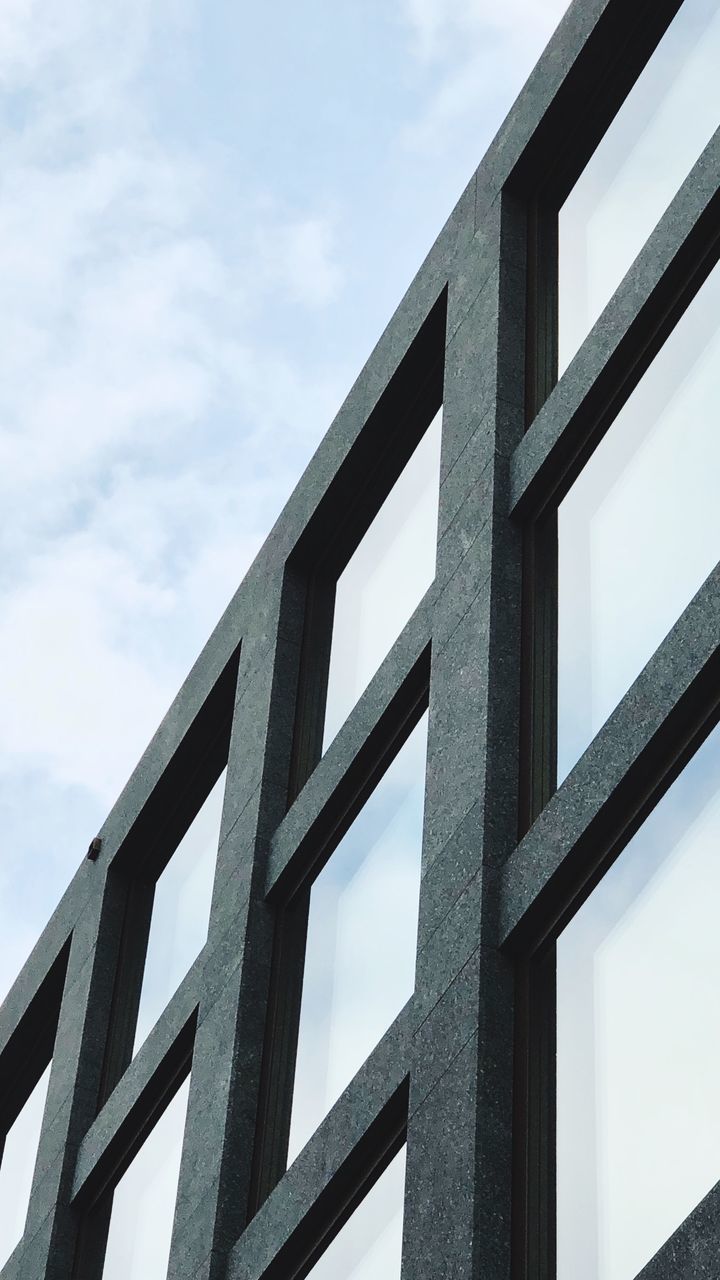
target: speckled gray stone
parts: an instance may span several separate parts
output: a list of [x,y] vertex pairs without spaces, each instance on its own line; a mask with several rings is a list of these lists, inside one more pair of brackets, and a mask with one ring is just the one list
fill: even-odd
[[[319,448],[103,825],[100,857],[92,864],[79,849],[77,873],[0,1011],[0,1097],[6,1079],[19,1100],[18,1069],[44,1024],[56,1041],[25,1236],[0,1273],[0,1280],[101,1280],[95,1262],[81,1276],[72,1268],[83,1219],[193,1057],[168,1278],[177,1280],[302,1280],[312,1258],[365,1186],[368,1167],[380,1172],[408,1128],[402,1280],[507,1280],[521,1265],[512,1255],[516,958],[530,953],[594,858],[651,805],[682,742],[700,733],[720,687],[720,567],[713,572],[567,779],[519,841],[524,527],[560,495],[580,451],[590,447],[641,373],[666,309],[678,301],[689,272],[709,269],[720,206],[720,132],[715,135],[571,364],[525,433],[528,219],[553,180],[561,197],[556,161],[571,153],[577,174],[672,16],[680,0],[575,0],[366,363]],[[429,730],[415,992],[292,1165],[257,1207],[251,1195],[276,930],[285,895],[307,875],[341,807],[369,777],[382,735],[418,713],[429,671]],[[288,806],[295,722],[313,570],[407,405],[415,403],[418,435],[439,404],[441,366],[444,379],[436,578],[328,750]],[[208,941],[132,1063],[104,1080],[107,1046],[113,1047],[125,916],[132,886],[196,773],[210,785],[228,748],[228,769]],[[644,1270],[642,1280],[717,1278],[717,1187]]]

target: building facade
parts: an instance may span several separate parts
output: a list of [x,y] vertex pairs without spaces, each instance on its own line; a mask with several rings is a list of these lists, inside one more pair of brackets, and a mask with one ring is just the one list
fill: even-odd
[[720,7],[715,0],[575,0],[364,368],[323,442],[128,783],[0,1011],[1,1280],[93,1280],[166,1275],[175,1280],[510,1280],[691,1280],[720,1275],[720,1127],[715,1084],[720,1057],[716,991],[720,762],[720,600],[717,406],[720,400]]

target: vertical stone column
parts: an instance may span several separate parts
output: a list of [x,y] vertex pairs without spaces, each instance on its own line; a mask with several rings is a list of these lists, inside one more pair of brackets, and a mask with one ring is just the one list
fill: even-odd
[[87,862],[80,872],[88,884],[87,898],[74,924],[55,1043],[51,1074],[22,1247],[17,1254],[17,1271],[12,1270],[14,1257],[8,1264],[7,1278],[22,1280],[66,1280],[72,1273],[80,1220],[70,1203],[78,1149],[96,1114],[103,1064],[101,1048],[105,1043],[111,1012],[116,968],[124,916],[125,886],[108,874],[107,866]]
[[302,603],[289,575],[270,582],[259,573],[252,584],[256,606],[248,611],[250,630],[243,636],[205,973],[195,1041],[187,1121],[175,1216],[169,1275],[175,1280],[209,1280],[224,1274],[228,1253],[246,1223],[273,943],[273,915],[264,900],[266,857],[269,838],[285,812],[302,622]]
[[467,1280],[484,1277],[500,1280],[510,1275],[513,1031],[513,974],[509,962],[497,949],[496,871],[517,841],[520,667],[521,536],[507,518],[509,458],[523,430],[524,273],[522,228],[510,209],[496,201],[453,271],[449,284],[436,601],[431,670],[429,744],[416,994],[420,1018],[412,1045],[403,1280]]

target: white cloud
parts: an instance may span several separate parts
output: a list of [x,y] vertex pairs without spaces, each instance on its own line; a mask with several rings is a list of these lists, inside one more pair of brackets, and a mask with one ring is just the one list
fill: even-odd
[[[0,486],[0,762],[4,831],[0,998],[15,968],[77,864],[102,812],[110,806],[243,573],[340,397],[334,370],[318,383],[280,339],[263,332],[260,320],[268,299],[316,315],[342,288],[331,209],[292,209],[273,197],[271,220],[263,215],[268,193],[249,194],[231,225],[218,214],[231,205],[234,176],[224,153],[163,135],[151,110],[154,50],[189,18],[190,4],[75,0],[53,7],[15,0],[0,9],[0,95],[4,102],[0,183]],[[31,839],[23,819],[29,797],[59,825],[58,837],[33,833],[43,892],[26,892],[23,844]]]
[[48,556],[38,563],[28,581],[5,601],[0,628],[0,665],[13,676],[2,684],[0,743],[0,762],[28,758],[36,765],[41,762],[52,778],[61,785],[84,783],[110,804],[123,779],[128,757],[141,751],[146,723],[159,720],[171,690],[136,658],[123,652],[111,633],[117,614],[153,616],[167,607],[167,599],[155,584],[144,583],[132,573],[128,559],[81,537],[64,545],[62,557]]
[[[237,420],[256,410],[269,366],[278,370],[265,418],[248,425],[259,440],[269,419],[295,429],[301,373],[270,347],[256,348],[246,326],[250,300],[283,285],[289,299],[314,308],[326,302],[340,286],[329,221],[322,216],[288,217],[261,231],[266,262],[233,260],[206,227],[216,176],[196,155],[170,152],[158,145],[132,94],[150,38],[149,6],[103,5],[102,13],[74,0],[33,45],[41,20],[33,4],[16,4],[4,14],[7,42],[1,79],[32,94],[31,121],[13,137],[0,184],[0,301],[7,331],[0,353],[0,486],[14,577],[26,579],[23,594],[8,602],[5,645],[38,615],[67,631],[66,681],[88,665],[73,659],[74,624],[62,618],[65,603],[86,620],[85,636],[112,632],[113,618],[130,607],[123,586],[135,576],[145,579],[146,620],[164,590],[162,556],[184,525],[187,574],[194,552],[206,558],[208,533],[226,548],[233,526],[242,546],[256,542],[230,501],[232,481],[223,464],[238,459],[233,431],[218,429],[211,416],[232,404]],[[36,91],[46,72],[56,86],[76,80],[80,101],[109,72],[109,93],[99,117],[81,117],[71,156],[63,158],[71,124],[46,87]],[[98,572],[76,573],[77,534],[91,520]],[[194,439],[199,431],[208,444],[198,476]],[[252,491],[252,455],[241,481],[246,495]],[[100,611],[99,566],[107,573]],[[233,578],[236,582],[245,567],[240,554]],[[156,505],[141,509],[136,493]],[[134,520],[143,534],[127,537]],[[216,518],[218,506],[227,520],[223,529]],[[179,466],[185,451],[190,469]]]
[[322,306],[335,298],[343,282],[343,274],[335,257],[334,228],[331,218],[327,217],[309,217],[259,230],[257,244],[267,280],[283,284],[287,292],[293,300],[311,307]]
[[491,0],[404,0],[403,12],[411,37],[414,54],[433,83],[424,112],[406,128],[405,139],[407,145],[421,150],[437,151],[446,145],[453,128],[470,126],[481,131],[479,147],[490,138],[485,134],[488,119],[497,118],[497,112],[487,111],[491,104],[502,103],[507,110],[568,5],[569,0],[509,0],[500,6]]
[[501,7],[492,0],[404,0],[405,17],[414,35],[416,54],[426,60],[434,60],[446,54],[454,41],[470,38],[486,43],[494,38],[503,37],[518,46],[531,35],[547,36],[568,6],[569,0],[507,0]]

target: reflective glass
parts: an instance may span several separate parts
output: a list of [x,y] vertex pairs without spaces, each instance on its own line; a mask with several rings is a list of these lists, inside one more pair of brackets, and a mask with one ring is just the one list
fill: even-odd
[[720,1178],[720,1109],[716,1095],[720,1063],[720,1020],[717,1016],[720,949],[717,910],[720,893],[720,729],[715,729],[559,938],[557,952],[557,1174],[558,1280],[631,1280]]
[[680,9],[559,213],[559,365],[562,372],[578,349],[692,167],[720,123],[720,11],[716,0],[685,0]]
[[115,1189],[103,1275],[104,1280],[166,1280],[189,1089],[189,1078],[179,1090],[159,1120]]
[[425,713],[314,883],[311,892],[289,1151],[290,1162],[304,1145],[413,992],[420,878],[427,725]]
[[720,557],[720,508],[717,479],[720,467],[720,434],[717,429],[717,407],[720,397],[720,267],[715,268],[593,455],[559,508],[558,780],[562,780],[629,687]]
[[405,1181],[405,1148],[403,1147],[368,1193],[309,1274],[308,1280],[399,1280],[401,1267],[404,1187]]
[[6,1135],[4,1144],[0,1150],[0,1268],[4,1265],[21,1239],[24,1231],[50,1075],[51,1065],[48,1066]]
[[140,1047],[206,942],[219,837],[226,774],[224,770],[159,878],[156,886],[135,1041],[135,1052]]
[[442,413],[440,409],[340,577],[336,591],[323,749],[328,747],[434,579],[435,570]]

